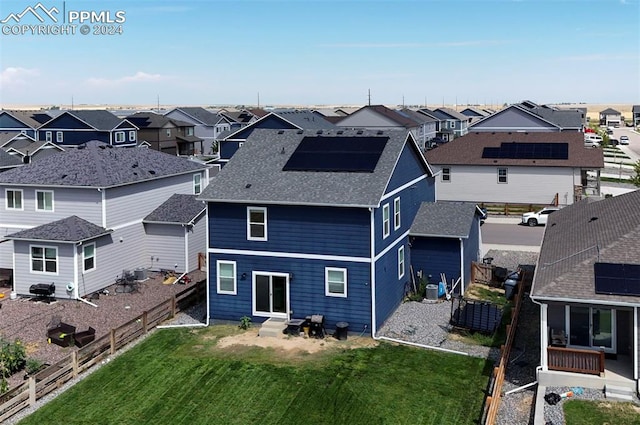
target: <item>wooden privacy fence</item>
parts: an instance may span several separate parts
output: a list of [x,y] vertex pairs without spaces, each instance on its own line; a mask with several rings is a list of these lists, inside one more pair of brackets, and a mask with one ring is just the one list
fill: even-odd
[[564,348],[564,347],[551,347],[547,347],[548,359],[548,369],[553,370],[598,375],[603,375],[605,366],[605,354],[603,350],[598,351],[592,350]]
[[493,270],[494,266],[488,263],[484,263],[472,262],[471,267],[471,282],[474,283],[484,284],[488,285],[492,283],[493,279]]
[[527,271],[521,270],[522,278],[519,284],[514,299],[514,305],[510,322],[506,328],[506,339],[505,344],[500,347],[501,353],[500,359],[498,367],[494,367],[492,378],[489,388],[491,394],[486,398],[483,415],[485,420],[481,422],[487,425],[493,425],[496,421],[506,369],[515,337],[518,319],[521,307],[526,279],[529,278]]
[[70,353],[70,355],[51,365],[34,375],[29,377],[27,381],[12,388],[0,396],[0,424],[22,410],[34,404],[40,399],[86,371],[128,344],[140,337],[166,320],[174,317],[176,313],[203,299],[205,294],[206,282],[201,281],[175,295],[126,323],[79,349]]

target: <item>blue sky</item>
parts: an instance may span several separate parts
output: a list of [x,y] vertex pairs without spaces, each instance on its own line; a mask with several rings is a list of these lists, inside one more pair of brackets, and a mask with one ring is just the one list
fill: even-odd
[[[224,105],[277,105],[366,105],[370,89],[372,104],[503,104],[529,99],[539,103],[579,102],[594,103],[640,103],[640,0],[580,0],[462,1],[341,0],[181,1],[120,1],[40,0],[48,11],[55,6],[66,19],[70,11],[109,11],[111,17],[123,10],[126,18],[118,35],[80,35],[78,23],[75,34],[55,35],[7,34],[24,24],[39,24],[33,15],[26,15],[18,22],[8,19],[0,36],[0,101],[3,105],[28,104],[83,104],[155,104],[158,96],[161,104]],[[0,21],[37,5],[38,1],[0,0]]]

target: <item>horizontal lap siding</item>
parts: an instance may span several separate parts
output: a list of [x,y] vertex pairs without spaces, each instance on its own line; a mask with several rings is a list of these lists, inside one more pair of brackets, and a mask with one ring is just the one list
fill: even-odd
[[182,225],[168,224],[145,224],[146,236],[146,252],[153,269],[156,270],[163,269],[174,270],[181,273],[185,271],[185,230]]
[[112,188],[106,190],[107,227],[116,227],[122,224],[141,220],[171,196],[176,193],[185,194],[193,194],[193,174],[188,174],[153,180],[147,182]]
[[189,227],[187,236],[188,238],[188,271],[192,271],[198,269],[198,259],[200,253],[204,254],[207,250],[206,243],[206,214],[203,213],[193,226]]
[[[333,329],[337,321],[348,321],[352,331],[362,331],[366,326],[369,330],[371,326],[370,314],[371,310],[370,297],[370,275],[369,264],[331,261],[214,254],[210,253],[208,259],[210,282],[210,315],[212,319],[238,321],[241,316],[252,316],[252,271],[287,273],[293,275],[290,281],[290,308],[293,318],[302,318],[314,314],[324,314],[327,328]],[[227,295],[217,294],[217,260],[236,261],[237,277],[237,295]],[[347,268],[347,298],[331,297],[325,296],[325,267],[340,267]],[[261,322],[265,318],[255,317],[254,322]],[[246,272],[246,279],[240,278]]]
[[[376,326],[378,330],[398,306],[401,302],[404,296],[406,283],[410,280],[410,259],[409,250],[405,239],[391,248],[387,253],[376,261],[375,267],[376,311]],[[400,246],[405,246],[405,272],[403,278],[398,278],[398,250]]]
[[415,237],[412,242],[411,253],[411,263],[415,272],[422,271],[425,278],[431,275],[431,283],[435,284],[440,281],[440,274],[444,272],[450,285],[452,278],[455,282],[460,276],[460,241],[456,238],[431,238]]
[[[247,205],[239,204],[225,204],[209,203],[210,237],[209,246],[214,248],[282,252],[292,252],[304,254],[318,254],[340,256],[370,257],[369,250],[370,242],[369,238],[370,216],[366,209],[288,206],[267,206],[267,223],[268,241],[247,241]],[[259,203],[250,205],[260,207]]]
[[[0,208],[2,212],[0,219],[2,225],[24,226],[28,223],[29,227],[33,227],[59,220],[74,215],[84,219],[97,225],[101,225],[101,193],[94,189],[76,189],[55,187],[43,187],[39,188],[14,186],[5,186],[0,189]],[[22,189],[23,199],[23,211],[6,210],[6,189]],[[36,211],[36,194],[38,190],[47,191],[53,191],[53,212]]]
[[[16,266],[14,274],[14,283],[15,289],[18,295],[30,295],[29,290],[30,286],[38,283],[55,284],[55,295],[59,298],[70,298],[69,294],[66,290],[67,284],[73,281],[73,260],[74,244],[63,244],[43,243],[23,241],[14,241]],[[31,273],[30,250],[31,245],[50,247],[57,247],[58,253],[57,274]]]
[[[407,143],[405,145],[385,192],[388,193],[415,179],[424,175],[427,173],[426,167],[423,163],[417,152]],[[424,199],[427,200],[434,200],[432,199]]]
[[11,240],[4,241],[4,235],[15,233],[24,229],[14,228],[6,228],[0,227],[0,238],[3,242],[0,245],[0,268],[6,268],[13,269],[13,241]]
[[[560,204],[573,204],[573,192],[574,172],[572,168],[560,167],[489,166],[450,165],[451,178],[450,182],[438,181],[437,196],[439,200],[451,200],[475,202],[550,204],[558,193]],[[497,183],[497,168],[507,168],[508,178],[508,184]],[[574,171],[579,175],[579,170]]]

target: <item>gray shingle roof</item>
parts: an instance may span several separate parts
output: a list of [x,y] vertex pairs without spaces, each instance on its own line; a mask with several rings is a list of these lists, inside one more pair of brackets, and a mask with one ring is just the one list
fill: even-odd
[[620,115],[620,112],[612,108],[608,108],[599,112],[601,113],[599,114],[612,115]]
[[[427,152],[426,157],[430,164],[447,165],[484,165],[488,166],[515,165],[537,167],[571,167],[604,168],[604,159],[602,149],[584,147],[584,135],[580,132],[497,132],[493,133],[487,132],[473,132],[449,142]],[[568,143],[568,160],[554,159],[510,159],[506,158],[496,159],[482,157],[484,147],[500,147],[502,142],[549,143]]]
[[422,203],[410,229],[410,235],[415,236],[464,238],[468,237],[473,223],[474,217],[477,212],[477,205],[473,203],[452,201],[453,202],[439,201],[437,202],[426,202]]
[[564,208],[552,214],[546,226],[531,294],[533,298],[554,298],[580,300],[605,304],[613,302],[640,304],[640,297],[599,294],[595,294],[593,265],[596,261],[610,263],[640,264],[640,190],[598,201],[583,201]]
[[[199,197],[204,200],[224,202],[280,204],[350,206],[363,207],[377,207],[386,188],[399,156],[410,134],[406,131],[395,130],[380,132],[369,130],[360,131],[350,130],[325,130],[320,136],[341,137],[389,137],[389,138],[373,173],[283,171],[284,166],[303,138],[307,136],[318,136],[318,130],[278,130],[256,129]],[[413,140],[409,139],[417,154],[421,157]],[[430,172],[428,165],[424,162],[425,174]]]
[[151,223],[180,224],[188,224],[204,211],[206,206],[204,202],[196,199],[196,195],[180,194],[175,194],[144,218],[142,222]]
[[275,111],[274,113],[279,116],[297,126],[303,129],[335,129],[336,127],[334,124],[324,119],[321,115],[309,110],[292,110],[288,111]]
[[571,128],[578,129],[582,128],[584,119],[583,117],[583,113],[577,110],[561,110],[545,108],[533,108],[531,112],[565,129]]
[[98,130],[104,131],[108,131],[112,130],[122,123],[123,120],[111,113],[105,110],[75,110],[71,111],[65,111],[69,114],[83,121]]
[[0,150],[0,168],[5,168],[18,166],[23,165],[22,159],[16,155],[12,155],[1,149]]
[[439,121],[429,116],[410,109],[409,108],[405,108],[398,111],[397,112],[411,119],[419,124],[432,123],[438,122]]
[[190,123],[151,112],[139,112],[132,115],[127,116],[126,119],[140,129],[143,128],[158,129],[163,127],[170,123],[178,127],[193,127],[194,125]]
[[438,108],[433,111],[439,118],[446,119],[456,119],[461,121],[465,121],[469,118],[467,116],[452,109],[444,107],[440,107],[442,108]]
[[98,146],[89,145],[81,150],[76,148],[54,154],[42,161],[38,161],[0,174],[0,185],[7,184],[90,187],[106,188],[194,172],[207,167],[187,159],[149,149],[115,147],[111,148],[103,144]]
[[181,111],[204,124],[208,126],[215,126],[218,121],[219,117],[215,114],[201,107],[180,107],[176,109]]
[[8,239],[55,241],[71,243],[75,243],[90,240],[111,233],[112,231],[96,225],[74,215],[69,217],[56,221],[18,232],[5,236]]
[[33,129],[38,128],[42,123],[38,121],[38,117],[47,116],[47,115],[42,113],[38,113],[34,111],[14,110],[9,110],[5,111],[0,111],[9,115],[18,120],[27,126]]

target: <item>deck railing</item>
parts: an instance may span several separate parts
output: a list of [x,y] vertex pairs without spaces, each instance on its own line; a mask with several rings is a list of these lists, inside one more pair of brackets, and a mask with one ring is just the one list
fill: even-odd
[[600,351],[581,349],[577,349],[558,347],[547,347],[548,359],[548,368],[552,370],[587,374],[600,375],[604,373],[605,363],[605,356],[604,351]]

